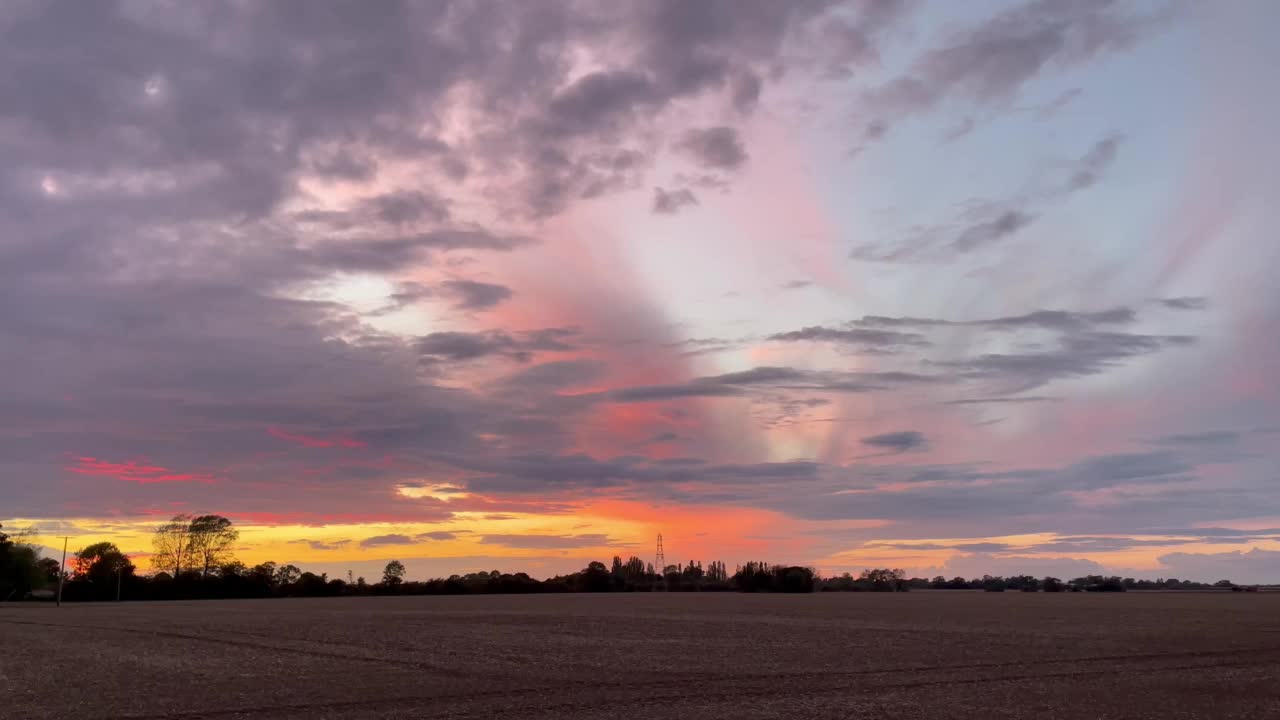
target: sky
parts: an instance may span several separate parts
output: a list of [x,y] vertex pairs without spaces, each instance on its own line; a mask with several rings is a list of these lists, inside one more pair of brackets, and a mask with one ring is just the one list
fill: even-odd
[[894,566],[914,575],[1053,574],[1280,581],[1280,295],[1273,286],[1280,255],[1280,97],[1272,90],[1280,6],[1267,0],[1173,1],[663,0],[624,2],[35,2],[15,2],[0,20],[0,345],[0,523],[33,531],[45,547],[114,541],[145,569],[153,527],[176,513],[223,513],[241,529],[238,557],[374,578],[393,557],[418,578],[493,568],[549,576],[617,555],[651,559],[661,532],[668,562],[761,560],[811,565],[826,574]]

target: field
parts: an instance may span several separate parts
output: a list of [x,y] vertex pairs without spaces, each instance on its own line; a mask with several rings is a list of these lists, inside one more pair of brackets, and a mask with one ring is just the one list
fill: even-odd
[[133,604],[0,606],[0,718],[266,718],[715,718],[1280,718],[1280,594],[992,594],[942,591],[901,594],[823,594],[806,596],[703,594],[354,598]]

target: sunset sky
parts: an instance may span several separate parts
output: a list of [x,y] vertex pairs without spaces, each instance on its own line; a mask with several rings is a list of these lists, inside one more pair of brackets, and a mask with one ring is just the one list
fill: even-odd
[[667,561],[762,560],[812,565],[826,574],[892,565],[914,575],[1093,574],[1280,582],[1280,268],[1279,3],[1258,1],[806,1],[195,3],[18,1],[0,20],[0,520],[7,530],[33,527],[46,548],[113,540],[145,569],[151,529],[173,513],[223,513],[242,529],[238,557],[374,578],[388,559],[402,559],[413,579],[489,568],[548,576],[616,555],[653,559],[655,535],[664,534]]

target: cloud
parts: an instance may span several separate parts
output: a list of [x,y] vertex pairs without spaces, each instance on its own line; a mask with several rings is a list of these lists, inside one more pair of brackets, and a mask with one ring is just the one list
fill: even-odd
[[1240,437],[1240,433],[1233,431],[1204,431],[1206,432],[1167,435],[1151,440],[1151,444],[1173,446],[1201,446],[1230,444],[1236,442]]
[[305,544],[313,550],[322,551],[340,550],[350,544],[350,540],[346,539],[331,541],[308,540],[304,539],[291,541],[290,542],[296,544]]
[[1238,583],[1274,583],[1280,576],[1280,551],[1255,548],[1250,550],[1203,554],[1182,552],[1165,554],[1158,557],[1162,567],[1161,573],[1167,577],[1194,578],[1209,581],[1228,579]]
[[417,540],[406,535],[400,534],[385,534],[362,539],[359,544],[363,548],[369,548],[394,545],[407,545],[414,544]]
[[1009,384],[1011,392],[1020,392],[1044,385],[1054,380],[1095,375],[1117,366],[1124,360],[1153,354],[1161,350],[1194,344],[1196,338],[1188,336],[1163,336],[1087,331],[1061,336],[1057,348],[1041,351],[1006,353],[989,353],[963,360],[931,362],[935,366],[957,372],[962,378],[999,380]]
[[921,334],[914,333],[852,327],[840,329],[817,326],[811,326],[797,330],[768,335],[768,340],[787,342],[805,341],[826,342],[857,346],[865,351],[896,352],[905,347],[915,347],[926,346],[930,344]]
[[664,489],[676,484],[696,484],[729,487],[742,483],[788,482],[811,481],[818,478],[821,468],[818,463],[800,460],[784,462],[713,464],[694,458],[673,458],[653,460],[635,456],[621,456],[601,459],[581,454],[554,455],[539,453],[496,458],[454,457],[451,462],[472,475],[466,484],[470,491],[479,493],[580,492],[624,487]]
[[1021,396],[1019,397],[987,397],[956,399],[942,402],[943,404],[952,405],[995,404],[1015,404],[1049,402],[1061,402],[1062,398],[1057,397],[1039,396]]
[[1167,6],[1148,14],[1131,14],[1117,8],[1118,4],[1105,0],[1098,2],[1061,3],[1054,0],[1033,0],[1015,6],[966,29],[950,34],[942,44],[923,53],[900,75],[868,92],[863,103],[877,114],[871,122],[887,124],[929,110],[950,100],[981,106],[1002,103],[1017,95],[1026,83],[1049,67],[1063,68],[1083,64],[1106,54],[1130,48],[1143,34],[1159,25],[1168,16]]
[[577,334],[575,330],[564,328],[547,328],[539,330],[513,334],[502,331],[464,332],[436,332],[418,338],[413,346],[424,359],[435,361],[465,361],[497,356],[524,362],[529,361],[536,352],[565,352],[574,348],[566,341]]
[[781,287],[782,290],[795,290],[808,288],[814,286],[815,282],[808,280],[794,280],[784,283]]
[[73,458],[74,462],[64,467],[68,472],[83,475],[109,476],[119,480],[143,484],[179,482],[195,482],[212,483],[218,479],[212,474],[199,472],[180,472],[142,460],[130,460],[123,462],[115,462],[84,456]]
[[448,219],[450,215],[447,204],[443,199],[419,191],[401,190],[366,199],[364,203],[370,213],[385,223],[396,225],[412,224],[425,219],[437,222],[442,222]]
[[732,84],[732,104],[740,112],[746,114],[754,110],[759,100],[763,83],[760,77],[753,72],[748,71],[740,74],[735,78]]
[[[1068,524],[1093,533],[1111,524],[1225,522],[1275,505],[1247,482],[1225,484],[1226,463],[1203,467],[1229,452],[1252,479],[1267,458],[1239,459],[1228,441],[1160,434],[1179,427],[1159,403],[1147,408],[1160,423],[1135,431],[1126,389],[1102,425],[1090,419],[1105,388],[1060,408],[1025,408],[1002,427],[1007,444],[974,443],[974,465],[881,469],[854,462],[869,401],[904,428],[937,402],[1032,402],[999,393],[1105,371],[1192,342],[1174,326],[1144,329],[1130,311],[1016,313],[1008,303],[1071,299],[1072,274],[1047,287],[966,298],[966,285],[904,271],[893,297],[828,276],[813,248],[760,255],[773,272],[726,279],[743,292],[774,293],[781,278],[813,276],[824,291],[788,297],[797,304],[844,298],[872,312],[903,314],[898,325],[797,316],[764,347],[768,327],[732,325],[742,318],[673,301],[688,278],[629,268],[613,237],[593,237],[591,217],[610,218],[616,192],[646,201],[661,171],[653,209],[684,210],[706,192],[723,193],[758,158],[753,112],[789,123],[841,100],[827,89],[875,86],[866,126],[890,134],[930,107],[981,120],[1023,94],[1026,78],[1121,47],[1113,32],[1132,13],[1112,4],[1038,5],[948,34],[917,59],[880,57],[884,32],[906,17],[912,3],[659,2],[512,6],[447,1],[299,14],[266,5],[27,5],[13,9],[0,43],[5,108],[0,144],[0,494],[13,517],[167,514],[188,506],[263,524],[426,523],[468,517],[528,519],[577,512],[599,495],[639,503],[766,509],[796,518],[882,518],[958,526],[991,516],[1010,526]],[[1050,220],[1039,188],[1098,187],[1118,156],[1115,142],[1088,137],[1024,189],[942,220],[916,259],[952,260],[966,231],[991,250],[1032,226],[999,236],[1004,214]],[[1010,466],[1009,448],[1033,449],[1047,427],[1071,428],[1051,467]],[[1097,433],[1171,456],[1085,461]],[[1242,420],[1216,404],[1194,428],[1274,425],[1263,415]],[[940,416],[927,439],[949,455],[970,439]],[[468,492],[413,498],[395,491],[424,477]],[[929,307],[990,308],[979,320],[928,320]],[[1037,68],[1027,45],[1065,43]],[[1204,377],[1205,398],[1235,396],[1212,377]],[[445,531],[378,537],[448,540]],[[1089,302],[1109,302],[1105,283],[1095,283]],[[1194,309],[1194,299],[1170,298],[1164,308]],[[704,334],[733,338],[680,344],[681,337]],[[392,313],[417,302],[442,312]],[[821,437],[804,433],[800,422],[824,423]],[[725,291],[707,277],[708,300]],[[814,227],[801,212],[797,238]]]
[[457,536],[455,532],[441,531],[433,531],[429,532],[421,533],[414,536],[414,540],[429,540],[440,541],[456,539]]
[[1045,206],[1095,185],[1113,163],[1124,136],[1112,135],[1097,142],[1077,160],[1069,176],[1057,187],[1049,191],[1024,192],[1002,200],[984,200],[972,204],[949,222],[916,228],[905,238],[897,242],[860,244],[851,250],[850,258],[880,262],[944,261],[959,255],[995,245],[1014,236],[1037,221]]
[[1117,154],[1119,145],[1123,138],[1122,136],[1114,135],[1097,142],[1080,160],[1078,167],[1068,183],[1067,192],[1075,191],[1093,186],[1102,174],[1113,162]]
[[1202,310],[1208,308],[1208,299],[1203,297],[1179,297],[1159,299],[1156,301],[1165,307],[1170,309],[1181,310]]
[[[1066,580],[1093,574],[1107,574],[1106,568],[1098,562],[1083,558],[1052,558],[1030,555],[995,555],[988,553],[972,553],[951,558],[942,566],[936,569],[937,573],[948,577],[959,576],[968,578],[981,577],[988,574],[1006,577],[1025,574],[1040,577],[1050,576]],[[931,569],[927,572],[936,572]]]
[[1084,94],[1083,88],[1076,87],[1064,91],[1053,99],[1033,109],[1036,119],[1042,121],[1051,118],[1068,105]]
[[657,214],[675,214],[685,207],[697,206],[699,202],[696,195],[689,188],[681,188],[669,191],[655,186],[652,207],[652,211]]
[[678,142],[677,147],[691,156],[702,167],[714,170],[736,170],[746,163],[748,156],[737,129],[726,126],[718,126],[709,128],[688,130]]
[[646,402],[695,397],[731,397],[748,395],[754,388],[843,392],[857,393],[885,389],[895,383],[934,382],[936,378],[904,372],[855,373],[801,370],[789,367],[761,366],[749,370],[697,378],[683,383],[629,387],[611,391],[607,397],[614,402]]
[[588,534],[563,536],[559,535],[517,534],[492,534],[482,536],[479,541],[482,544],[500,545],[504,547],[524,549],[566,549],[607,546],[612,543],[606,534]]
[[965,228],[951,243],[951,247],[960,252],[967,252],[1011,236],[1034,221],[1035,217],[1020,210],[1009,210],[1003,212],[993,219],[984,221]]
[[923,449],[928,444],[923,433],[916,431],[899,431],[870,436],[862,438],[860,442],[869,447],[901,453]]
[[511,298],[513,294],[510,288],[500,284],[488,283],[470,280],[448,280],[440,284],[444,293],[452,297],[455,302],[455,308],[466,310],[487,310]]
[[309,448],[323,448],[338,447],[353,448],[366,447],[367,443],[347,437],[325,438],[316,437],[298,433],[291,433],[277,427],[269,427],[266,432],[271,436]]
[[1077,312],[1061,310],[1037,310],[1022,314],[983,319],[958,321],[932,318],[904,317],[864,316],[851,324],[867,327],[912,327],[923,328],[964,326],[986,328],[997,330],[1015,330],[1029,328],[1064,331],[1090,328],[1097,325],[1130,324],[1136,321],[1137,315],[1132,309],[1125,307],[1117,307],[1106,310],[1093,312]]

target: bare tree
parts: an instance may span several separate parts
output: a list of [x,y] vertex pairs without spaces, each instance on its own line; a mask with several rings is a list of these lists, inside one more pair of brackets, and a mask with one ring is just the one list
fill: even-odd
[[180,514],[158,527],[153,536],[153,547],[154,553],[151,561],[154,568],[169,573],[176,578],[182,571],[184,567],[190,567],[190,542],[189,533],[192,516],[188,514]]
[[230,560],[234,543],[238,540],[239,534],[229,519],[218,515],[205,515],[193,518],[188,527],[188,550],[190,557],[190,565],[201,569],[202,575],[207,577],[211,569],[216,569]]

